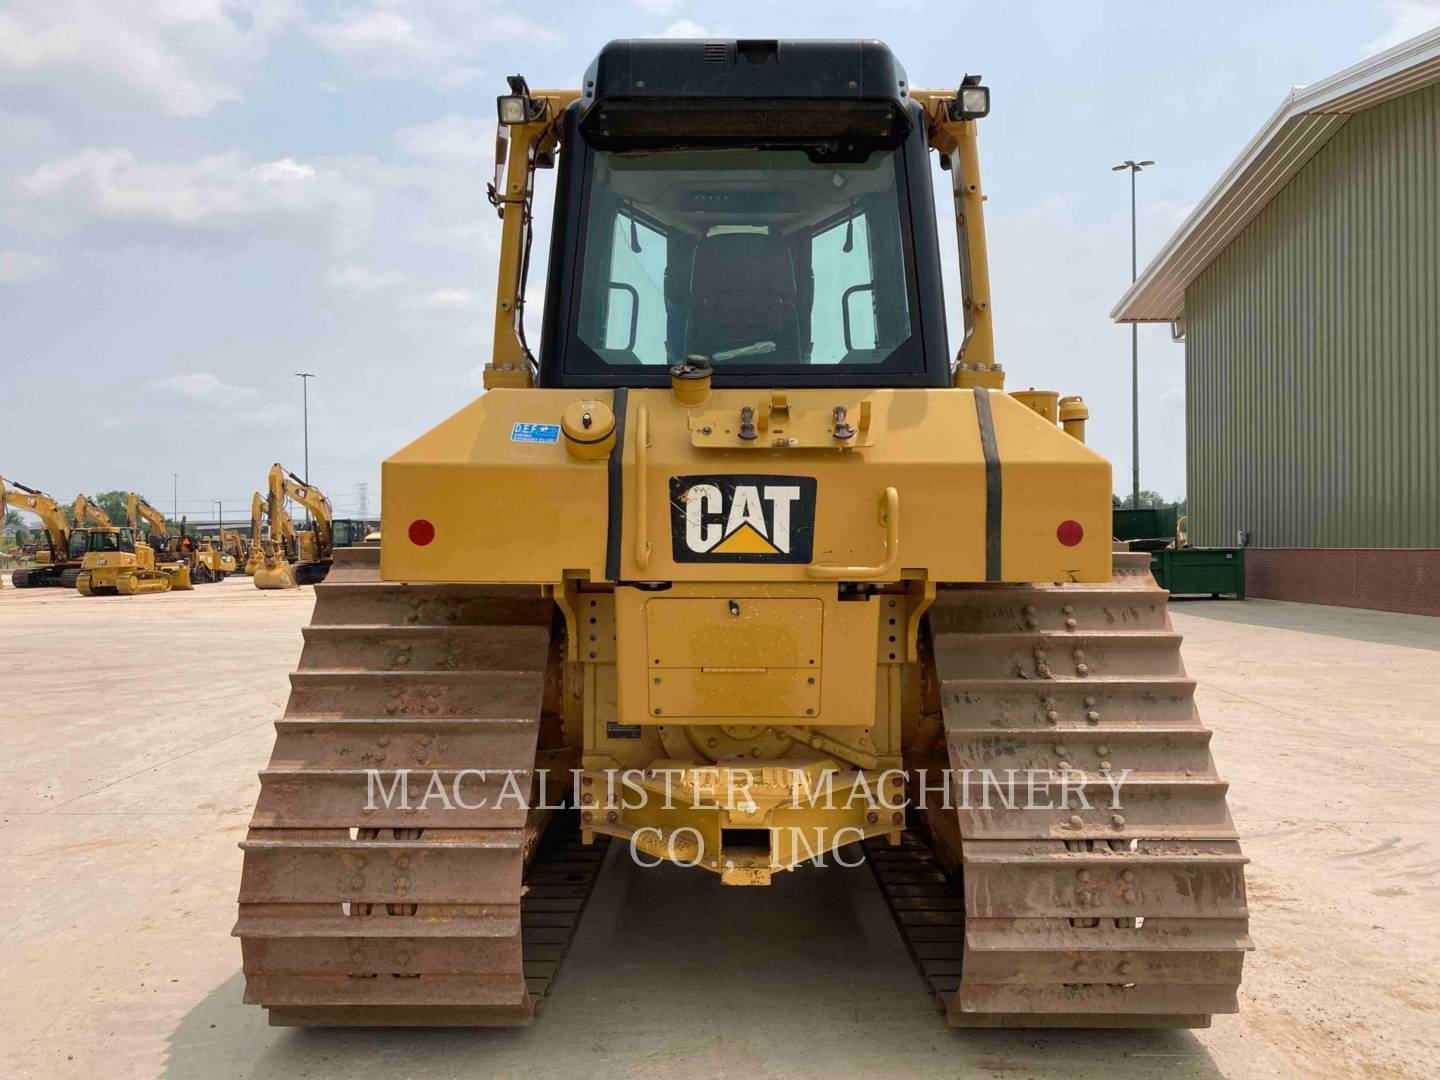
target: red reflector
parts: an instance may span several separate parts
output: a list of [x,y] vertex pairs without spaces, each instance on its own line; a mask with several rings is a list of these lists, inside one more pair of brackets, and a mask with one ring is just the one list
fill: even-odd
[[424,519],[417,519],[409,525],[408,534],[410,541],[417,546],[425,546],[431,543],[435,537],[435,529],[432,523]]
[[[1066,520],[1057,527],[1056,536],[1060,543],[1066,546],[1076,546],[1082,541],[1084,533],[1082,526],[1075,520]],[[414,528],[412,525],[412,538]]]

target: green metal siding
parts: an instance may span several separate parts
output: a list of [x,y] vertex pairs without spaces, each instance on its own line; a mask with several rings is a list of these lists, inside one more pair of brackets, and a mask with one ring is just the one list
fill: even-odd
[[1237,530],[1246,529],[1259,547],[1440,548],[1440,85],[1435,85],[1353,116],[1185,292],[1189,527],[1194,544],[1233,545]]

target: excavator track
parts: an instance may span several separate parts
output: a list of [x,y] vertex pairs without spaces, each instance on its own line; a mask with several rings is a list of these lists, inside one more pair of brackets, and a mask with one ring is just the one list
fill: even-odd
[[[292,689],[245,841],[236,935],[242,942],[246,1002],[266,1006],[273,1026],[514,1026],[528,1023],[557,970],[599,868],[603,848],[581,848],[567,811],[551,816],[503,797],[507,774],[528,794],[535,778],[554,606],[537,588],[441,584],[409,585],[379,581],[379,547],[339,549],[330,577],[316,587],[316,606]],[[385,791],[409,769],[409,810],[368,796],[371,769]],[[459,799],[422,799],[435,776]]]
[[38,566],[13,570],[11,574],[12,585],[17,588],[56,587],[73,587],[73,577],[67,585],[63,582],[67,574],[78,575],[78,571],[73,568],[58,570],[52,565]]
[[[1244,957],[1250,945],[1242,853],[1210,751],[1210,732],[1201,725],[1167,611],[1167,595],[1151,578],[1147,553],[1115,553],[1113,581],[1105,584],[942,588],[928,614],[930,645],[940,695],[947,757],[933,765],[951,770],[953,809],[929,808],[916,815],[925,833],[908,833],[899,848],[872,847],[872,864],[907,944],[953,1027],[1205,1027],[1212,1014],[1234,1012]],[[985,809],[981,769],[1003,781],[1015,769],[1021,809],[992,790]],[[956,786],[967,769],[973,781],[967,798]],[[1038,775],[1034,797],[1026,793],[1026,775]],[[1067,806],[1062,798],[1061,778],[1071,779]]]

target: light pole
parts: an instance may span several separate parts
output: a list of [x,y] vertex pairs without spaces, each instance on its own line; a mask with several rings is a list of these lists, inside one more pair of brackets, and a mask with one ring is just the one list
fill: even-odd
[[317,376],[311,373],[295,373],[302,381],[303,420],[304,442],[304,481],[308,486],[308,380]]
[[[1139,449],[1138,341],[1138,323],[1132,323],[1132,509],[1139,509],[1140,494]],[[1129,171],[1131,183],[1132,286],[1138,276],[1136,230],[1136,174],[1156,162],[1148,160],[1138,162],[1128,159],[1122,163],[1112,167],[1112,171]]]
[[173,484],[172,493],[172,521],[178,521],[179,517],[178,512],[178,473],[172,473],[172,480]]

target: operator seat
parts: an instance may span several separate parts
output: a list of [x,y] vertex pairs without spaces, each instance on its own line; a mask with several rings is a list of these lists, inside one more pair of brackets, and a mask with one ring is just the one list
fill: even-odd
[[737,358],[737,362],[798,362],[800,334],[797,306],[797,281],[791,253],[781,236],[755,233],[726,233],[702,239],[694,251],[691,278],[692,306],[686,334],[686,354],[702,354],[723,364],[725,359],[714,354],[772,340],[776,350]]

